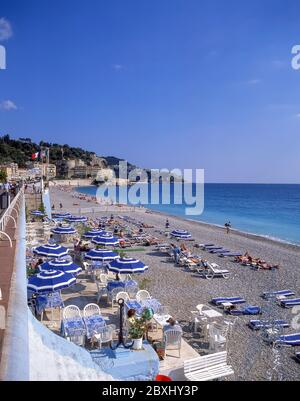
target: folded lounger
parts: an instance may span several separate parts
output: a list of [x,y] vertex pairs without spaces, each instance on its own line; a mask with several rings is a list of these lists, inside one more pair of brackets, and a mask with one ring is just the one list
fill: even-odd
[[223,257],[233,257],[242,256],[242,254],[237,252],[236,253],[232,252],[233,253],[229,252],[227,253],[222,253],[218,256]]
[[267,292],[263,293],[262,297],[265,299],[269,299],[275,297],[284,296],[286,297],[295,296],[295,293],[293,291],[289,290],[281,290],[279,291]]
[[262,311],[260,307],[256,306],[247,306],[242,309],[238,310],[233,309],[228,311],[229,314],[234,316],[247,315],[258,315],[262,313]]
[[246,302],[243,298],[239,297],[222,297],[224,298],[218,297],[220,298],[213,298],[211,302],[216,305],[221,305],[224,303],[238,304],[242,304]]
[[254,330],[266,329],[274,327],[277,328],[286,328],[290,327],[289,323],[283,320],[276,320],[272,322],[270,321],[254,320],[250,320],[250,321],[248,324],[251,329]]
[[300,305],[300,298],[295,298],[297,299],[285,299],[280,301],[280,305],[283,307],[287,308],[291,308],[295,306]]
[[295,334],[284,335],[277,337],[274,341],[274,345],[291,346],[300,346],[300,333],[293,333]]

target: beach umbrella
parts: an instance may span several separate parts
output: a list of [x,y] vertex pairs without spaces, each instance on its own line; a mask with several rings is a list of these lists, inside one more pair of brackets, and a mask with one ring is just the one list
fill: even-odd
[[87,231],[83,236],[87,238],[93,238],[99,236],[100,236],[106,233],[106,232],[101,229],[94,229]]
[[45,244],[47,245],[43,245],[33,248],[33,253],[39,256],[42,256],[50,258],[50,257],[55,258],[63,257],[68,255],[68,249],[60,245],[54,244]]
[[76,283],[76,279],[73,274],[60,271],[52,270],[47,271],[42,271],[36,275],[29,277],[28,282],[27,289],[36,293],[47,293],[61,290],[69,287]]
[[39,270],[42,271],[46,271],[53,270],[62,271],[66,273],[70,273],[75,275],[79,274],[82,270],[82,268],[74,263],[73,261],[69,261],[60,259],[55,259],[44,263],[39,266]]
[[85,254],[85,259],[87,259],[97,261],[103,261],[101,262],[107,261],[111,261],[115,259],[119,258],[119,257],[118,253],[112,251],[107,249],[95,249],[91,250]]
[[176,238],[179,239],[188,239],[192,238],[192,236],[188,231],[184,230],[175,230],[171,232],[171,236]]
[[46,215],[41,211],[37,210],[33,210],[32,212],[31,210],[31,215],[38,217],[43,217]]
[[75,228],[70,226],[60,226],[52,229],[51,230],[52,233],[60,235],[68,235],[75,234],[76,232]]
[[66,220],[71,223],[83,223],[88,221],[88,218],[84,216],[69,216]]
[[148,270],[148,266],[147,266],[142,262],[136,259],[130,258],[119,258],[107,264],[107,269],[115,273],[122,274],[142,273]]
[[61,213],[52,213],[52,218],[57,219],[66,219],[70,217],[71,217],[71,213],[67,212],[63,212]]
[[119,245],[119,239],[115,237],[111,234],[109,233],[105,233],[105,234],[93,238],[92,241],[94,243],[98,245],[114,246]]

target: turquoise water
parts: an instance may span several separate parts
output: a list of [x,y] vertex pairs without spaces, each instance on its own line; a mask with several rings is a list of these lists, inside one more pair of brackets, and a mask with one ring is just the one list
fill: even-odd
[[[225,221],[230,221],[233,228],[255,234],[257,234],[289,242],[300,244],[300,185],[262,184],[206,184],[204,194],[204,212],[199,216],[185,216],[185,209],[186,205],[176,205],[171,195],[171,202],[167,205],[155,205],[147,204],[143,206],[155,210],[188,219],[196,220],[219,225],[224,225]],[[95,196],[97,187],[79,187],[77,191]],[[171,194],[173,193],[173,186],[171,186]]]

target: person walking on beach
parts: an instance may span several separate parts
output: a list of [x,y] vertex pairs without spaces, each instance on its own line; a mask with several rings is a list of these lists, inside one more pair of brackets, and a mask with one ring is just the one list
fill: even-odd
[[168,229],[169,229],[170,226],[169,221],[170,220],[166,219],[165,228]]
[[63,207],[62,203],[60,203],[60,209],[64,208]]
[[224,225],[226,229],[227,234],[231,233],[230,232],[231,224],[230,220],[229,222],[225,223],[225,225]]

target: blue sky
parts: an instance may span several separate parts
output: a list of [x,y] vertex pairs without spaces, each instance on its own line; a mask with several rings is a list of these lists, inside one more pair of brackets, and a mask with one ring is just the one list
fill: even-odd
[[300,4],[298,0],[218,0],[87,0],[42,0],[0,0],[0,40],[3,20],[9,23],[11,31],[0,43],[7,48],[7,70],[0,70],[0,133],[18,137],[28,136],[35,140],[44,140],[78,146],[92,150],[103,156],[112,155],[124,158],[142,167],[155,168],[204,168],[207,182],[300,182],[300,72],[291,68],[291,48],[300,42]]

